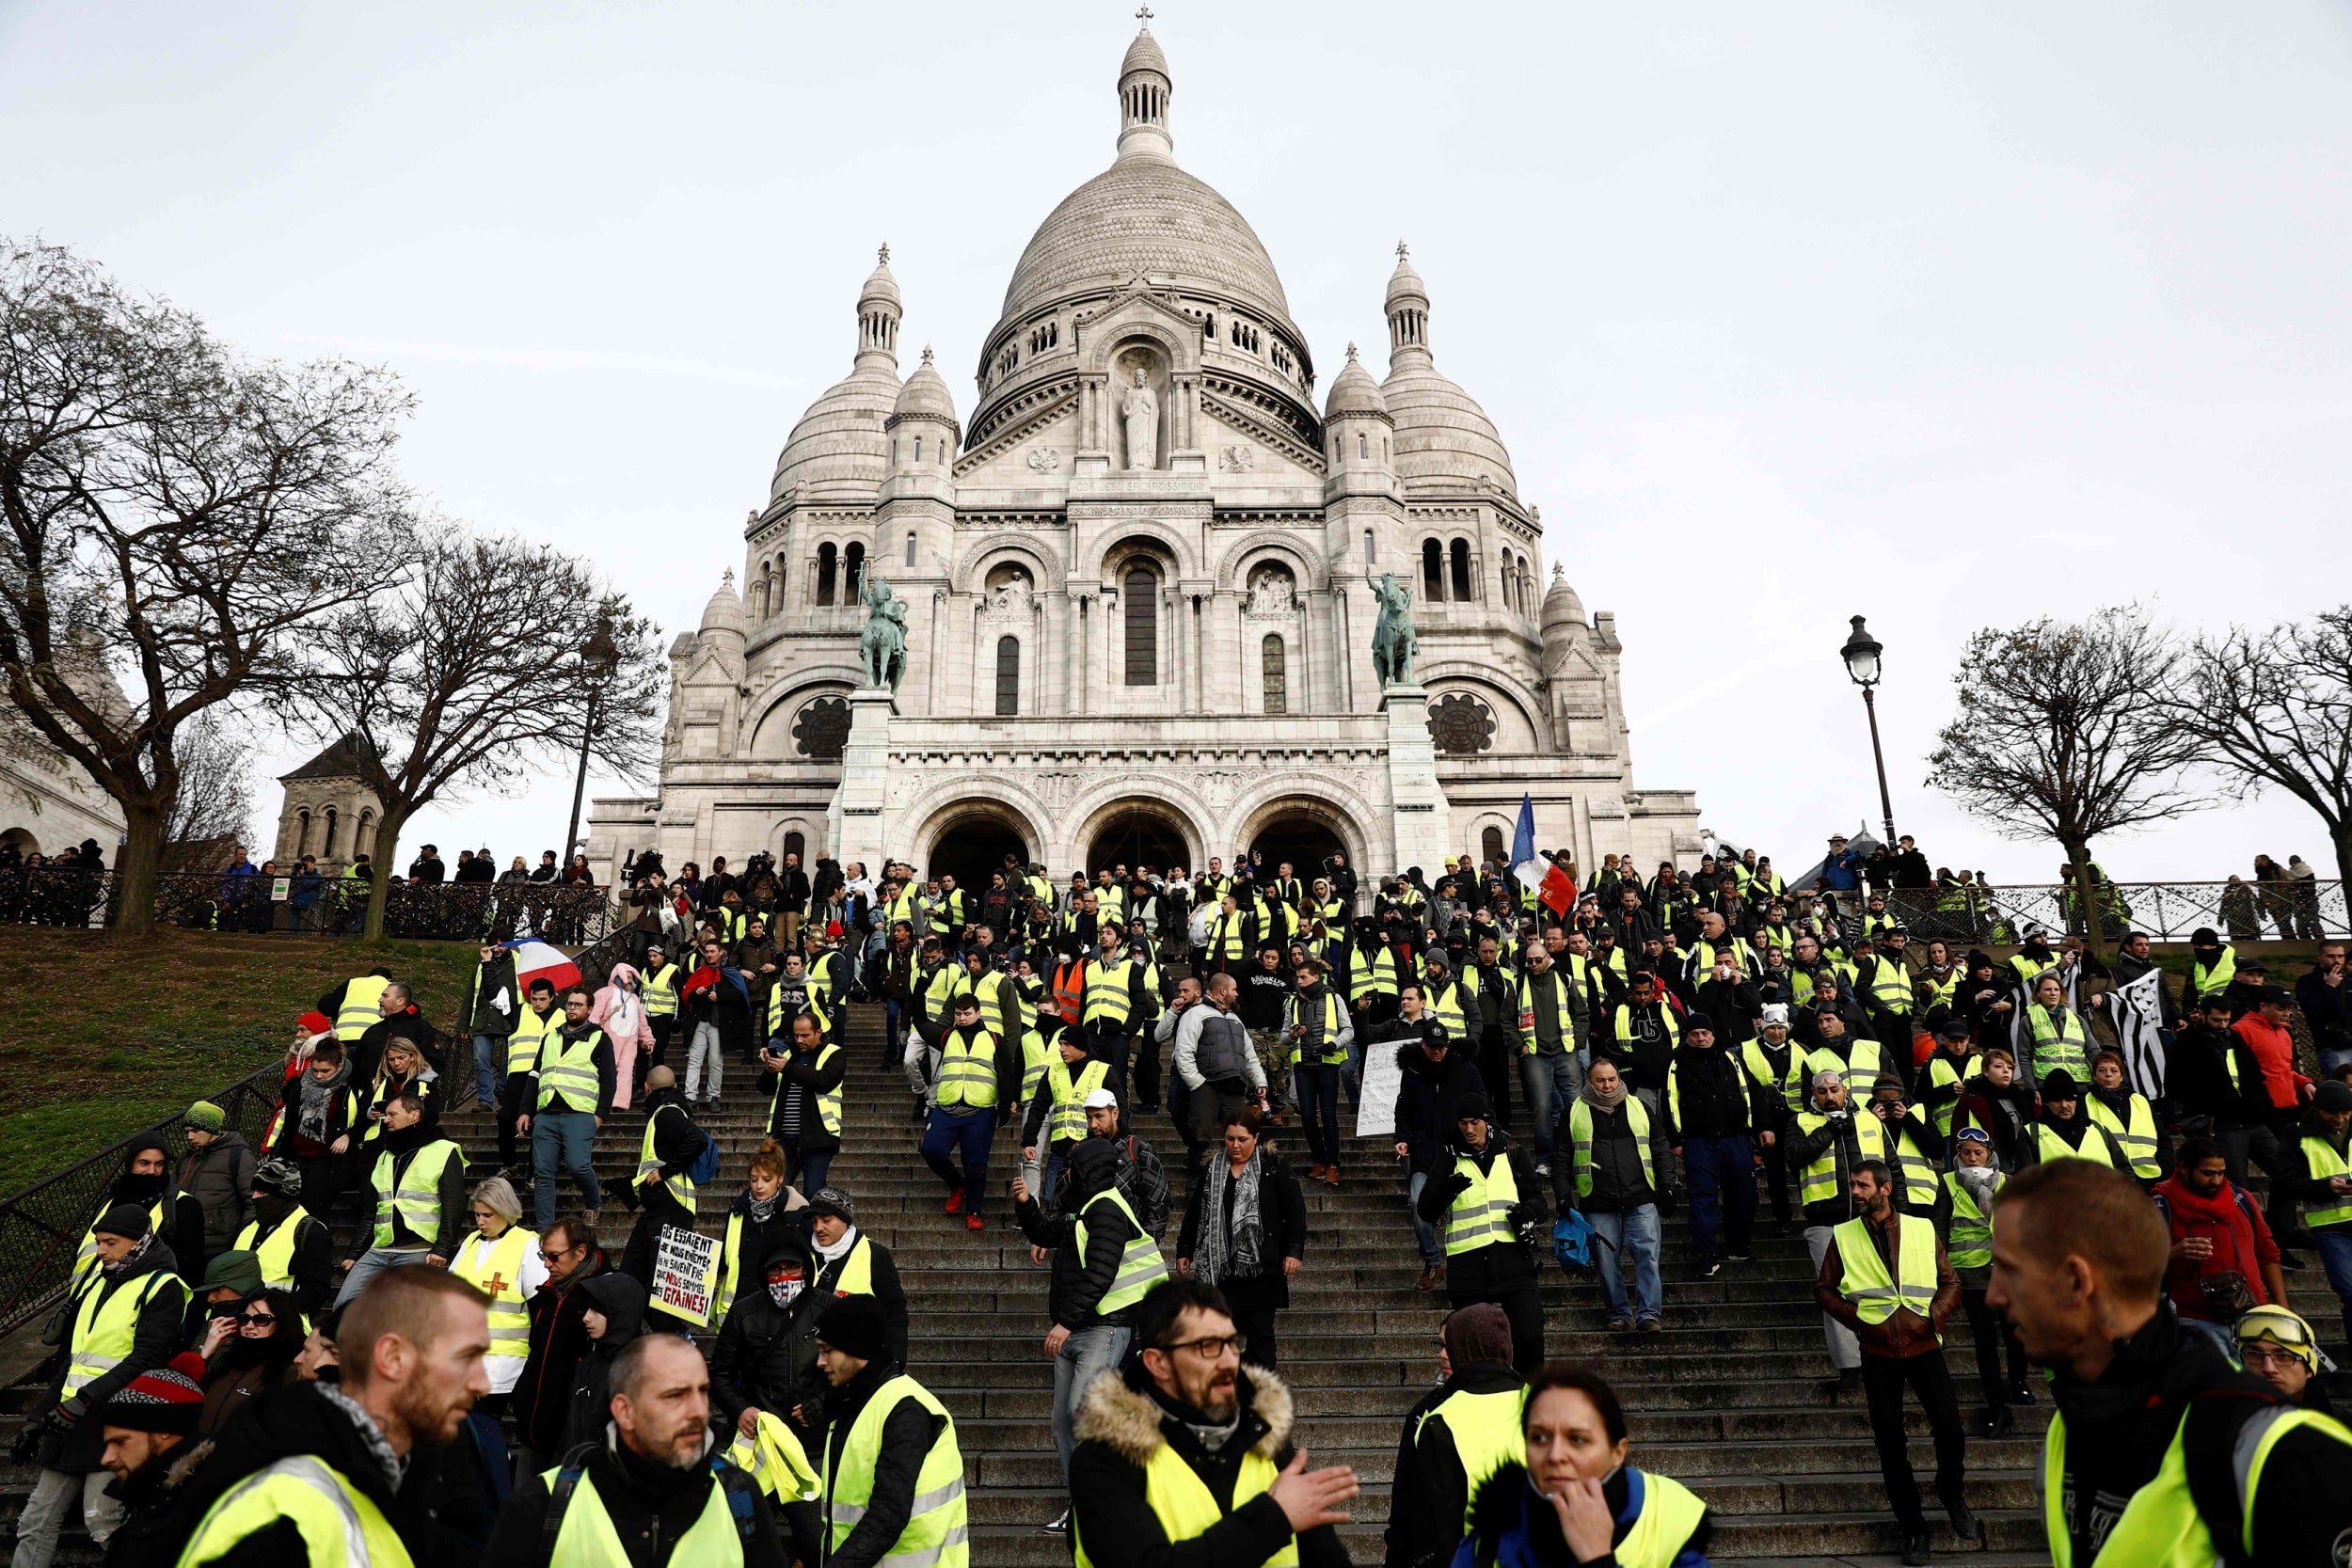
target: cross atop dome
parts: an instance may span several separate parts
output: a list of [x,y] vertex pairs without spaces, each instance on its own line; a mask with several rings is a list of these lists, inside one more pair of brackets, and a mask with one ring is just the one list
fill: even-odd
[[1136,15],[1141,24],[1140,31],[1149,32],[1149,24],[1154,14],[1146,4],[1139,8]]
[[880,246],[878,252],[878,262],[883,265],[887,264],[890,255],[890,248],[884,241]]

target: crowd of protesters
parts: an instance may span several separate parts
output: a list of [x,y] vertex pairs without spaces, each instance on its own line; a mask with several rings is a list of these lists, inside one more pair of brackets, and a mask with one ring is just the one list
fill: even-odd
[[[1386,1544],[1390,1563],[1704,1563],[1712,1521],[1690,1490],[1630,1464],[1624,1409],[1598,1373],[1549,1360],[1538,1269],[1553,1260],[1597,1275],[1607,1330],[1639,1337],[1670,1327],[1663,1217],[1688,1204],[1690,1264],[1702,1279],[1753,1264],[1759,1232],[1807,1243],[1833,1398],[1861,1396],[1908,1561],[1926,1561],[1931,1536],[1905,1441],[1905,1392],[1927,1416],[1946,1518],[1962,1540],[1984,1539],[1965,1487],[1968,1441],[2009,1433],[2016,1406],[2054,1398],[2052,1535],[2087,1561],[2121,1528],[2113,1504],[2161,1485],[2153,1408],[2262,1420],[2268,1481],[2238,1489],[2250,1560],[2293,1562],[2352,1524],[2352,1436],[2328,1419],[2317,1338],[2286,1296],[2312,1254],[2352,1329],[2352,1011],[2340,942],[2287,989],[2208,929],[2176,987],[2136,934],[2104,963],[2078,935],[2021,928],[2013,954],[1910,932],[1891,895],[1983,886],[1931,868],[1910,840],[1863,856],[1836,837],[1802,891],[1753,852],[1644,875],[1615,857],[1547,904],[1534,879],[1466,858],[1363,884],[1344,858],[1053,873],[1009,854],[986,883],[789,855],[623,868],[615,959],[597,984],[554,984],[490,943],[448,1034],[390,973],[353,976],[300,1021],[276,1116],[255,1148],[199,1103],[177,1168],[160,1139],[134,1148],[76,1261],[56,1400],[25,1429],[40,1475],[19,1533],[18,1568],[43,1568],[77,1502],[116,1561],[326,1561],[302,1515],[325,1496],[376,1561],[961,1563],[969,1534],[954,1421],[911,1377],[907,1288],[829,1171],[845,1140],[846,1010],[880,1004],[882,1055],[947,1213],[972,1232],[1010,1222],[1045,1272],[1054,1445],[1073,1507],[1046,1528],[1096,1565],[1180,1560],[1339,1562],[1357,1477],[1294,1453],[1300,1399],[1279,1378],[1279,1317],[1315,1250],[1310,1188],[1341,1189],[1354,1126],[1391,1130],[1348,1187],[1403,1186],[1420,1289],[1447,1306],[1436,1386],[1404,1425]],[[739,1193],[711,1192],[716,1148],[699,1124],[732,1075],[752,1074],[767,1122]],[[471,1168],[440,1126],[452,1074],[468,1074],[496,1130],[500,1169]],[[1982,1413],[1967,1430],[1943,1348],[1954,1314],[1968,1324]],[[559,880],[484,852],[461,854],[456,882]],[[617,1183],[599,1179],[591,1150],[621,1116],[635,1155]],[[338,1248],[326,1222],[347,1199],[358,1228]],[[1295,1121],[1306,1148],[1295,1163],[1267,1135]],[[608,1184],[632,1217],[624,1236],[602,1218]],[[2166,1523],[2208,1506],[2194,1476]],[[443,879],[430,846],[408,880]]]

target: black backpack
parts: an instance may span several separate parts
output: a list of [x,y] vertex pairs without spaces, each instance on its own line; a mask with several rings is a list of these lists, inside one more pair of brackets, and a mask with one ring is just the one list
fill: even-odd
[[[542,1552],[551,1561],[568,1505],[576,1488],[602,1439],[581,1443],[564,1455],[552,1486],[543,1525]],[[725,1493],[730,1513],[742,1542],[752,1541],[756,1525],[757,1484],[750,1475],[715,1454],[708,1466]]]

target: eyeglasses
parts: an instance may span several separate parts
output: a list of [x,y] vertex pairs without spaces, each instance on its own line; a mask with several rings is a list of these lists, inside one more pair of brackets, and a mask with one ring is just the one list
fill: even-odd
[[1247,1336],[1238,1333],[1231,1336],[1212,1336],[1178,1342],[1162,1348],[1168,1354],[1182,1350],[1192,1351],[1204,1360],[1213,1361],[1221,1359],[1230,1348],[1236,1355],[1246,1353]]
[[2250,1370],[2265,1366],[2283,1367],[2292,1364],[2305,1364],[2303,1356],[2290,1349],[2258,1340],[2239,1342],[2238,1347],[2240,1362]]
[[539,1255],[543,1262],[552,1265],[559,1263],[581,1248],[573,1247],[552,1252],[541,1248]]
[[273,1325],[277,1321],[275,1314],[264,1312],[247,1312],[240,1315],[237,1320],[240,1323],[247,1325]]

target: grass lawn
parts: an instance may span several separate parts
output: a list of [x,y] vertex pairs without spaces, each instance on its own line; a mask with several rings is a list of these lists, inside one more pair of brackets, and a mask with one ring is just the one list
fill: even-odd
[[0,1194],[18,1192],[267,1064],[283,1049],[294,1020],[337,982],[382,964],[409,984],[429,1020],[444,1029],[455,1016],[475,968],[475,949],[463,942],[388,942],[373,949],[353,942],[159,930],[145,938],[124,939],[108,932],[0,926],[0,988],[11,1027],[0,1032]]

